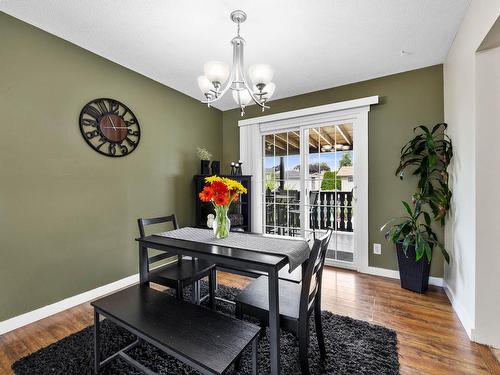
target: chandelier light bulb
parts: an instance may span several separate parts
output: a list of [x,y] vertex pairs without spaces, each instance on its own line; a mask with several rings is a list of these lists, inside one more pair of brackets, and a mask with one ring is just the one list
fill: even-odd
[[226,82],[230,73],[228,65],[224,63],[217,61],[211,61],[204,64],[204,73],[208,80],[213,83],[216,88]]
[[272,80],[274,72],[270,65],[266,64],[254,64],[249,69],[249,75],[252,82],[257,86],[262,84],[265,85],[269,84]]
[[273,82],[269,82],[264,88],[263,91],[266,92],[265,98],[268,100],[271,98],[275,91],[276,87],[276,86]]
[[271,82],[264,86],[260,84],[260,88],[255,85],[253,85],[253,95],[260,99],[261,101],[265,103],[270,100],[270,99],[273,95],[275,91],[276,85]]
[[241,107],[244,107],[249,104],[252,100],[252,98],[250,94],[247,90],[233,90],[232,93],[233,98],[236,103],[237,104]]
[[198,84],[199,87],[203,94],[209,94],[214,88],[213,84],[211,82],[206,76],[202,75],[203,76],[199,76],[197,80]]

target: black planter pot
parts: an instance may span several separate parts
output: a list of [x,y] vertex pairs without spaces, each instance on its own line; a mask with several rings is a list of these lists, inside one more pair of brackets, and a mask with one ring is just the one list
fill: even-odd
[[209,175],[210,173],[210,161],[208,160],[201,160],[201,175]]
[[416,261],[415,248],[413,245],[408,247],[406,255],[403,251],[403,246],[401,241],[396,244],[401,286],[402,288],[421,293],[427,290],[428,286],[430,267],[430,263],[425,255],[418,261]]

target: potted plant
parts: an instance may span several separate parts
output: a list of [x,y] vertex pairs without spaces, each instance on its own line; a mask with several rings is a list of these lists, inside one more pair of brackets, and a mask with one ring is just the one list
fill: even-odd
[[[452,142],[445,133],[447,125],[441,122],[430,129],[425,126],[419,126],[414,129],[415,136],[401,149],[400,162],[395,174],[403,179],[408,171],[418,177],[418,192],[413,195],[412,205],[402,202],[408,216],[391,219],[381,228],[387,239],[396,244],[401,283],[401,287],[422,293],[427,289],[432,252],[435,247],[439,247],[445,260],[449,263],[450,258],[448,253],[439,240],[432,228],[432,219],[444,226],[446,215],[449,210],[452,193],[449,188],[447,168],[453,155]],[[426,209],[431,210],[432,216]]]
[[212,155],[207,149],[198,147],[197,150],[197,155],[201,162],[201,174],[204,175],[209,175],[210,173],[209,166],[210,168],[210,162],[212,158]]
[[413,198],[413,206],[403,200],[402,203],[408,215],[392,219],[382,227],[382,231],[385,231],[385,237],[396,245],[399,270],[400,274],[401,287],[421,293],[427,289],[433,250],[436,246],[440,248],[446,260],[449,261],[449,257],[447,252],[439,241],[436,234],[431,227],[431,215],[422,208],[423,204],[421,197],[416,194]]

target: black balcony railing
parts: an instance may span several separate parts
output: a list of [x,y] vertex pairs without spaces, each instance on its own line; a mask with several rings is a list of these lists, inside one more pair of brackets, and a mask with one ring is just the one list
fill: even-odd
[[351,232],[353,231],[352,220],[352,192],[338,191],[320,191],[317,204],[313,208],[312,214],[316,216],[315,224],[313,220],[312,226],[316,229],[320,229],[333,228],[338,231]]
[[[310,216],[310,222],[309,229],[322,229],[333,228],[337,231],[346,232],[353,232],[352,220],[353,210],[352,203],[353,195],[351,191],[310,191],[310,205],[308,209]],[[266,195],[266,232],[287,235],[295,235],[299,232],[300,226],[300,195],[298,191],[289,190],[280,192],[279,190],[274,192],[268,192]]]

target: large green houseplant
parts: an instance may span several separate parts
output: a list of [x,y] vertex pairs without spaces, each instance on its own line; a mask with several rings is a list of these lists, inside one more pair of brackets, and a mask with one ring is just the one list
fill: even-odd
[[445,132],[447,125],[442,123],[436,125],[431,129],[425,126],[414,127],[414,137],[401,148],[399,165],[395,174],[402,179],[409,173],[418,177],[417,187],[419,191],[413,195],[412,204],[402,201],[407,216],[390,219],[381,229],[385,234],[386,238],[396,245],[402,287],[419,292],[423,292],[427,289],[431,259],[434,247],[438,247],[441,251],[445,260],[449,262],[449,255],[432,228],[432,220],[430,211],[434,220],[444,225],[447,212],[449,211],[452,194],[448,184],[448,174],[447,169],[453,155],[453,149],[451,141]]

